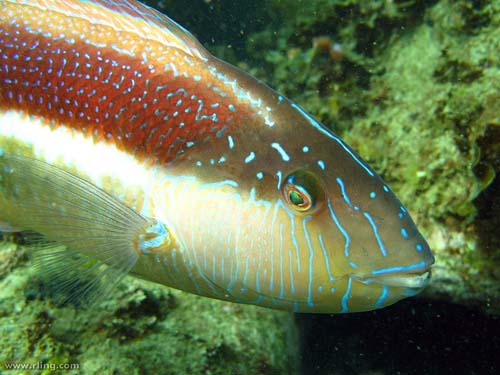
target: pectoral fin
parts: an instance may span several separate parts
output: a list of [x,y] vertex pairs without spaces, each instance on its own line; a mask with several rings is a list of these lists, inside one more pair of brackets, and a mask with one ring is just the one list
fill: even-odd
[[[114,285],[132,269],[139,256],[138,247],[143,242],[148,230],[152,224],[152,220],[141,216],[122,202],[88,181],[51,164],[28,157],[4,153],[0,157],[0,219],[15,227],[40,233],[43,237],[43,242],[52,244],[40,252],[43,268],[49,271],[56,278],[71,273],[90,275],[98,275],[106,280],[106,285]],[[82,284],[80,291],[88,294],[96,283],[95,276],[90,276],[90,282]],[[80,293],[75,286],[81,282],[61,283],[61,287],[70,290],[73,295]],[[58,247],[53,244],[64,245]]]

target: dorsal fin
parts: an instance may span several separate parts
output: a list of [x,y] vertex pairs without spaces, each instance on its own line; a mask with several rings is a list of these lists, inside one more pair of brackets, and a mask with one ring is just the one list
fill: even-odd
[[166,45],[180,49],[189,55],[206,60],[211,56],[193,35],[170,18],[154,9],[135,1],[125,0],[94,0],[90,1],[84,0],[80,1],[66,0],[9,0],[9,1],[36,7],[46,10],[61,13],[69,17],[84,18],[95,24],[99,24],[109,26],[118,31],[136,33],[141,39],[151,39]]

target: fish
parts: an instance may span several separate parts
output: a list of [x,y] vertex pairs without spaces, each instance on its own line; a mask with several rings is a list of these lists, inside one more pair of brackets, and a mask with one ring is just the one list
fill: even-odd
[[[163,14],[133,0],[0,0],[0,217],[3,231],[25,230],[38,233],[47,241],[61,246],[47,255],[48,261],[61,271],[96,269],[111,280],[119,280],[128,274],[184,291],[221,300],[302,313],[345,313],[379,309],[422,291],[429,283],[435,257],[407,210],[380,176],[342,139],[293,102],[241,70],[211,55],[187,30]],[[68,261],[78,255],[79,264]]]

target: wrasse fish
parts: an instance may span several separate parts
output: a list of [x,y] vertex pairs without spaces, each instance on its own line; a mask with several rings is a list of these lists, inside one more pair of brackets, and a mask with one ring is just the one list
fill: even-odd
[[[50,241],[65,245],[64,254],[78,254],[106,265],[117,275],[131,274],[172,287],[213,298],[300,312],[340,313],[377,309],[417,293],[429,283],[433,254],[404,207],[378,175],[348,145],[295,104],[247,74],[209,54],[192,35],[166,16],[132,0],[0,0],[0,216],[4,230],[28,230],[38,232]],[[55,256],[50,260],[64,264],[64,257]]]

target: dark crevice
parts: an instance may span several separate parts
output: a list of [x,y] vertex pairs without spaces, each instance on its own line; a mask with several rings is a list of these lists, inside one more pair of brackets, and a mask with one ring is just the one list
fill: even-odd
[[[500,199],[500,177],[498,173],[492,183],[475,199],[474,203],[478,211],[478,213],[474,225],[479,238],[479,243],[478,248],[483,249],[486,254],[484,255],[498,256],[498,249],[500,249]],[[499,264],[500,259],[496,259],[497,264]]]

